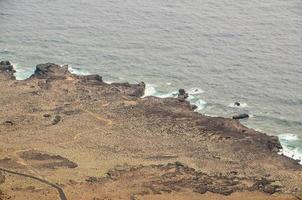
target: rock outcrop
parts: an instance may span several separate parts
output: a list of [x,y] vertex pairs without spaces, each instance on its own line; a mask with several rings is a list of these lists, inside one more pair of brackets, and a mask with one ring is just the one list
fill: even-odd
[[235,115],[231,118],[236,119],[244,119],[249,118],[249,115],[244,113],[242,114]]
[[45,64],[41,64],[37,65],[33,75],[29,78],[46,79],[65,79],[69,76],[71,76],[71,74],[68,69],[68,66],[61,66],[51,63],[47,63]]
[[12,64],[8,61],[1,61],[0,64],[0,73],[1,73],[6,76],[10,79],[15,79],[14,75],[15,71]]
[[187,92],[183,89],[179,89],[179,92],[178,97],[179,101],[183,101],[184,102],[188,97],[189,96]]

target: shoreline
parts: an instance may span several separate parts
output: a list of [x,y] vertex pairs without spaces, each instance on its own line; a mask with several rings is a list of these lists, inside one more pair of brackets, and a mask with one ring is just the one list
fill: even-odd
[[[278,152],[281,155],[285,155],[286,157],[301,161],[299,162],[302,166],[302,153],[297,151],[299,147],[295,147],[294,151],[286,146],[289,145],[288,142],[284,136],[288,135],[292,135],[290,133],[276,134],[274,134],[270,133],[269,135],[277,136],[283,148]],[[155,94],[158,93],[158,92],[155,84],[146,83],[145,93],[142,97],[142,98],[150,96],[154,96],[160,98],[177,98],[178,92],[177,90],[171,91],[167,93],[163,93]],[[199,98],[196,99],[194,95],[204,93],[203,89],[197,88],[192,88],[190,89],[192,90],[188,91],[189,97],[187,100],[192,104],[197,106],[198,107],[195,111],[199,113],[204,114],[202,111],[207,104],[208,103]],[[68,70],[73,74],[81,76],[89,75],[93,74],[86,70],[84,71],[80,68],[74,68],[67,65],[68,66]],[[27,80],[30,76],[34,74],[34,70],[32,70],[32,73],[25,73],[27,74],[27,78],[23,78],[26,76],[21,76],[17,77],[16,74],[18,71],[15,66],[19,64],[12,63],[16,72],[15,71],[14,75],[18,81]],[[240,108],[248,108],[248,104],[243,102]],[[247,125],[248,128],[252,128],[256,130],[262,127],[251,127]],[[103,81],[108,84],[113,83],[113,81]],[[233,103],[228,105],[224,105],[230,107],[234,107]],[[214,117],[218,117],[220,116],[216,116],[208,115],[207,116]],[[64,66],[65,64],[61,65],[59,66]],[[253,117],[253,115],[250,116]],[[259,131],[262,132],[264,131]]]
[[[187,95],[184,91],[175,98],[144,97],[146,85],[142,82],[137,84],[121,83],[105,83],[100,75],[89,75],[83,76],[70,73],[68,67],[49,63],[37,65],[35,73],[27,79],[20,81],[15,80],[13,68],[8,61],[0,65],[0,102],[1,106],[0,119],[0,167],[25,174],[31,173],[64,186],[64,191],[69,198],[76,197],[79,193],[89,199],[107,194],[114,200],[119,192],[126,200],[134,196],[155,195],[160,194],[164,196],[173,193],[182,194],[186,190],[192,196],[203,198],[206,193],[227,196],[237,192],[246,191],[268,195],[272,198],[285,194],[298,197],[302,191],[301,183],[302,167],[296,160],[277,154],[282,147],[277,137],[256,131],[243,125],[237,120],[220,117],[210,117],[194,111],[195,107],[185,100]],[[5,183],[13,187],[15,183],[9,176]],[[7,187],[3,192],[9,196],[14,193]],[[36,194],[28,190],[21,190],[20,195],[27,191],[30,195]],[[97,193],[87,193],[92,187]],[[26,182],[19,181],[25,188]],[[114,187],[116,192],[111,192]]]

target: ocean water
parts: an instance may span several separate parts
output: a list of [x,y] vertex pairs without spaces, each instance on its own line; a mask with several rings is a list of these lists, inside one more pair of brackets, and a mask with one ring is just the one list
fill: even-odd
[[[199,106],[197,111],[207,115],[229,117],[238,113],[250,113],[251,119],[241,121],[249,127],[274,135],[278,135],[284,148],[284,154],[302,160],[302,0],[243,0],[239,1],[229,0],[192,0],[188,1],[180,0],[72,0],[28,0],[24,1],[14,0],[0,0],[0,60],[9,60],[15,64],[18,79],[24,79],[30,75],[38,63],[52,62],[60,64],[68,64],[73,72],[82,74],[99,73],[106,81],[133,82],[143,81],[147,83],[146,95],[155,95],[161,97],[176,96],[178,88],[189,90],[191,102]],[[240,107],[233,106],[235,101],[242,102]]]

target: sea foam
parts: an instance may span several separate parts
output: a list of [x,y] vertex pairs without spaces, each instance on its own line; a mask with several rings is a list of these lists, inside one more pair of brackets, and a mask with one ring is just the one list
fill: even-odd
[[68,65],[68,69],[72,74],[81,75],[90,75],[90,73],[86,70],[85,70],[82,68],[77,67],[73,67]]
[[279,153],[280,154],[282,154],[286,156],[300,161],[300,164],[302,164],[302,148],[299,148],[299,143],[301,143],[302,145],[302,141],[301,140],[297,135],[288,133],[289,134],[282,134],[278,136],[281,144],[283,148]]
[[[149,96],[153,96],[161,98],[166,98],[170,97],[175,98],[178,96],[178,91],[164,92],[161,91],[156,88],[158,87],[154,84],[146,84],[145,93],[143,97],[142,98]],[[198,88],[192,88],[188,90],[188,92],[189,96],[187,100],[192,104],[196,105],[197,107],[196,111],[200,111],[205,108],[205,107],[207,103],[198,96],[200,94],[204,92],[202,89]]]
[[247,103],[240,103],[240,106],[236,106],[234,103],[230,103],[228,106],[228,107],[237,108],[245,108],[249,107]]
[[34,73],[34,69],[27,69],[23,67],[22,67],[17,63],[11,63],[13,66],[16,72],[14,74],[16,78],[16,80],[24,80],[28,78]]

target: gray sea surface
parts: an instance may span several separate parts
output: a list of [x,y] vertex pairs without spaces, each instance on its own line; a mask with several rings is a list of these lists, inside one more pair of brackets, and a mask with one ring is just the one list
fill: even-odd
[[[296,0],[220,0],[214,1],[206,0],[86,0],[0,0],[0,60],[9,60],[13,62],[18,71],[16,75],[20,80],[28,77],[39,63],[52,62],[60,64],[68,64],[74,73],[99,73],[106,81],[131,82],[143,81],[147,83],[147,95],[154,95],[162,97],[175,96],[178,88],[184,88],[190,91],[190,101],[199,106],[198,112],[209,115],[230,117],[237,113],[249,113],[251,118],[241,122],[250,127],[274,135],[278,135],[284,148],[284,153],[297,159],[302,159],[302,0]],[[235,101],[242,102],[240,107],[232,106]]]

